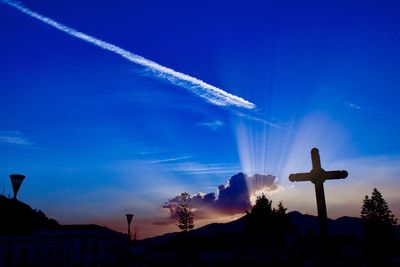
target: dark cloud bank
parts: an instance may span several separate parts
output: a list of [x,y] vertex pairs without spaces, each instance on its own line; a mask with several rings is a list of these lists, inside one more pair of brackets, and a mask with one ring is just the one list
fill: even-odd
[[[214,193],[198,193],[192,197],[192,206],[195,210],[195,215],[198,217],[207,217],[206,214],[211,212],[214,213],[220,213],[230,215],[242,213],[251,208],[251,204],[250,197],[259,191],[268,192],[274,191],[278,189],[276,176],[256,174],[252,176],[249,176],[243,173],[239,173],[231,177],[230,177],[227,184],[218,186],[218,196]],[[172,218],[176,213],[176,209],[178,205],[178,196],[168,200],[162,207],[169,210]]]

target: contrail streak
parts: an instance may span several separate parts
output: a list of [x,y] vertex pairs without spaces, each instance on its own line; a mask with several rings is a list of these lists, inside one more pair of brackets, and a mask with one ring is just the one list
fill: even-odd
[[55,28],[72,36],[82,40],[119,55],[124,58],[132,62],[145,67],[152,71],[155,77],[167,80],[171,83],[189,90],[213,104],[221,106],[235,106],[243,108],[252,109],[256,108],[254,104],[238,96],[229,93],[219,88],[209,84],[201,80],[191,76],[174,70],[123,49],[117,46],[86,34],[78,31],[54,20],[33,11],[16,2],[8,0],[0,0],[1,2],[5,3],[30,16]]

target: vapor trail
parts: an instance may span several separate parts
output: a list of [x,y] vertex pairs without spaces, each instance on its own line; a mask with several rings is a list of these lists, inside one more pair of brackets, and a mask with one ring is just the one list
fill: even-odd
[[189,90],[213,104],[221,106],[227,106],[231,105],[243,108],[252,109],[256,108],[254,104],[238,96],[229,93],[219,88],[209,84],[201,80],[191,76],[174,70],[123,49],[117,46],[86,34],[78,31],[54,20],[33,11],[16,2],[8,0],[0,0],[0,1],[9,5],[24,13],[57,29],[70,35],[82,40],[119,55],[124,58],[132,62],[147,68],[158,78],[167,80],[171,83]]

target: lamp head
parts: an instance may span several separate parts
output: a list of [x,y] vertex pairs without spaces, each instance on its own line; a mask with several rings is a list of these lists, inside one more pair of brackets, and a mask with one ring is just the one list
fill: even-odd
[[130,226],[133,216],[133,214],[126,214],[127,221]]
[[11,174],[10,177],[13,189],[14,195],[14,199],[16,199],[17,194],[23,181],[25,178],[25,176],[20,174]]

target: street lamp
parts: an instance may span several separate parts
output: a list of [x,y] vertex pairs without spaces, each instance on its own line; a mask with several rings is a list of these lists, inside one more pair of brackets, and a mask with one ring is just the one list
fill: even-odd
[[17,194],[23,181],[25,178],[25,176],[20,174],[11,174],[10,177],[13,189],[14,194],[13,199],[15,199],[17,198]]
[[134,215],[132,214],[126,214],[127,221],[128,225],[128,238],[131,239],[131,232],[130,227],[132,220],[132,219]]

